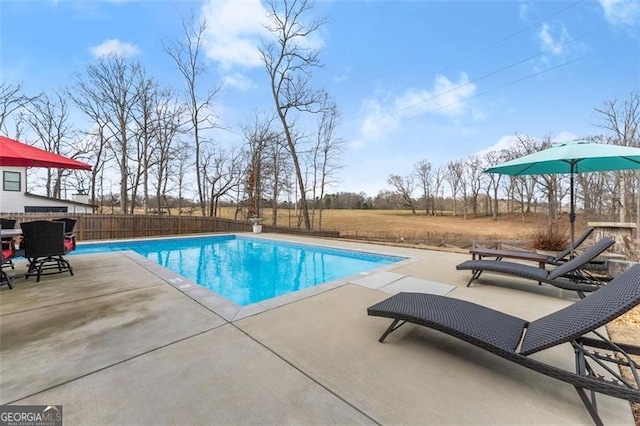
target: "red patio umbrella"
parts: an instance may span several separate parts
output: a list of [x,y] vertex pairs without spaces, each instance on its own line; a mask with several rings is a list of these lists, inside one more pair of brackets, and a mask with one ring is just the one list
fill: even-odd
[[34,147],[0,135],[0,166],[31,167],[51,168],[72,169],[91,170],[91,166],[85,163],[75,160]]

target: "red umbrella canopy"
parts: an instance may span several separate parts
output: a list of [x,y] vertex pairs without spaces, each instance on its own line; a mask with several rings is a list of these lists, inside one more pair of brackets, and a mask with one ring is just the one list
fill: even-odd
[[87,164],[25,144],[0,135],[0,166],[31,167],[51,168],[72,169],[91,170],[91,166]]

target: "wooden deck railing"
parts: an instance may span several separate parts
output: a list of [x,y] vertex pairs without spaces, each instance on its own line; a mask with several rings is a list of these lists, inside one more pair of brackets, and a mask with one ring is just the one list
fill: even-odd
[[[221,218],[192,216],[122,215],[114,214],[110,215],[54,213],[21,213],[17,214],[4,214],[3,217],[16,219],[18,223],[36,220],[50,220],[63,217],[69,217],[77,219],[75,234],[78,241],[138,238],[143,237],[179,235],[202,233],[215,233],[252,232],[252,225],[245,222]],[[314,230],[310,231],[295,228],[277,227],[263,225],[263,232],[283,233],[323,237],[340,237],[339,232],[333,231]]]

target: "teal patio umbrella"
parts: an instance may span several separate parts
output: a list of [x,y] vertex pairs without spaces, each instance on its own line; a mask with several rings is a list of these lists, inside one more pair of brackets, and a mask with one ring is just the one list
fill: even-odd
[[564,143],[554,144],[550,148],[512,160],[486,170],[485,173],[496,173],[514,176],[542,174],[570,174],[570,236],[571,248],[574,242],[575,205],[574,200],[574,175],[578,173],[608,171],[640,169],[640,148],[597,143],[585,141],[574,141]]

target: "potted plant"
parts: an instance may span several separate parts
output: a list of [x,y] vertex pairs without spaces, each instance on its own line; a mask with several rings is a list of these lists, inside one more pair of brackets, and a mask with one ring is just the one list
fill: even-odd
[[557,253],[566,249],[568,245],[568,238],[566,234],[553,227],[551,228],[547,228],[543,230],[539,230],[533,237],[532,247],[539,253],[552,256],[558,255]]
[[261,223],[262,219],[258,217],[254,217],[249,219],[249,222],[252,224],[253,232],[254,233],[258,234],[262,232],[262,225]]

